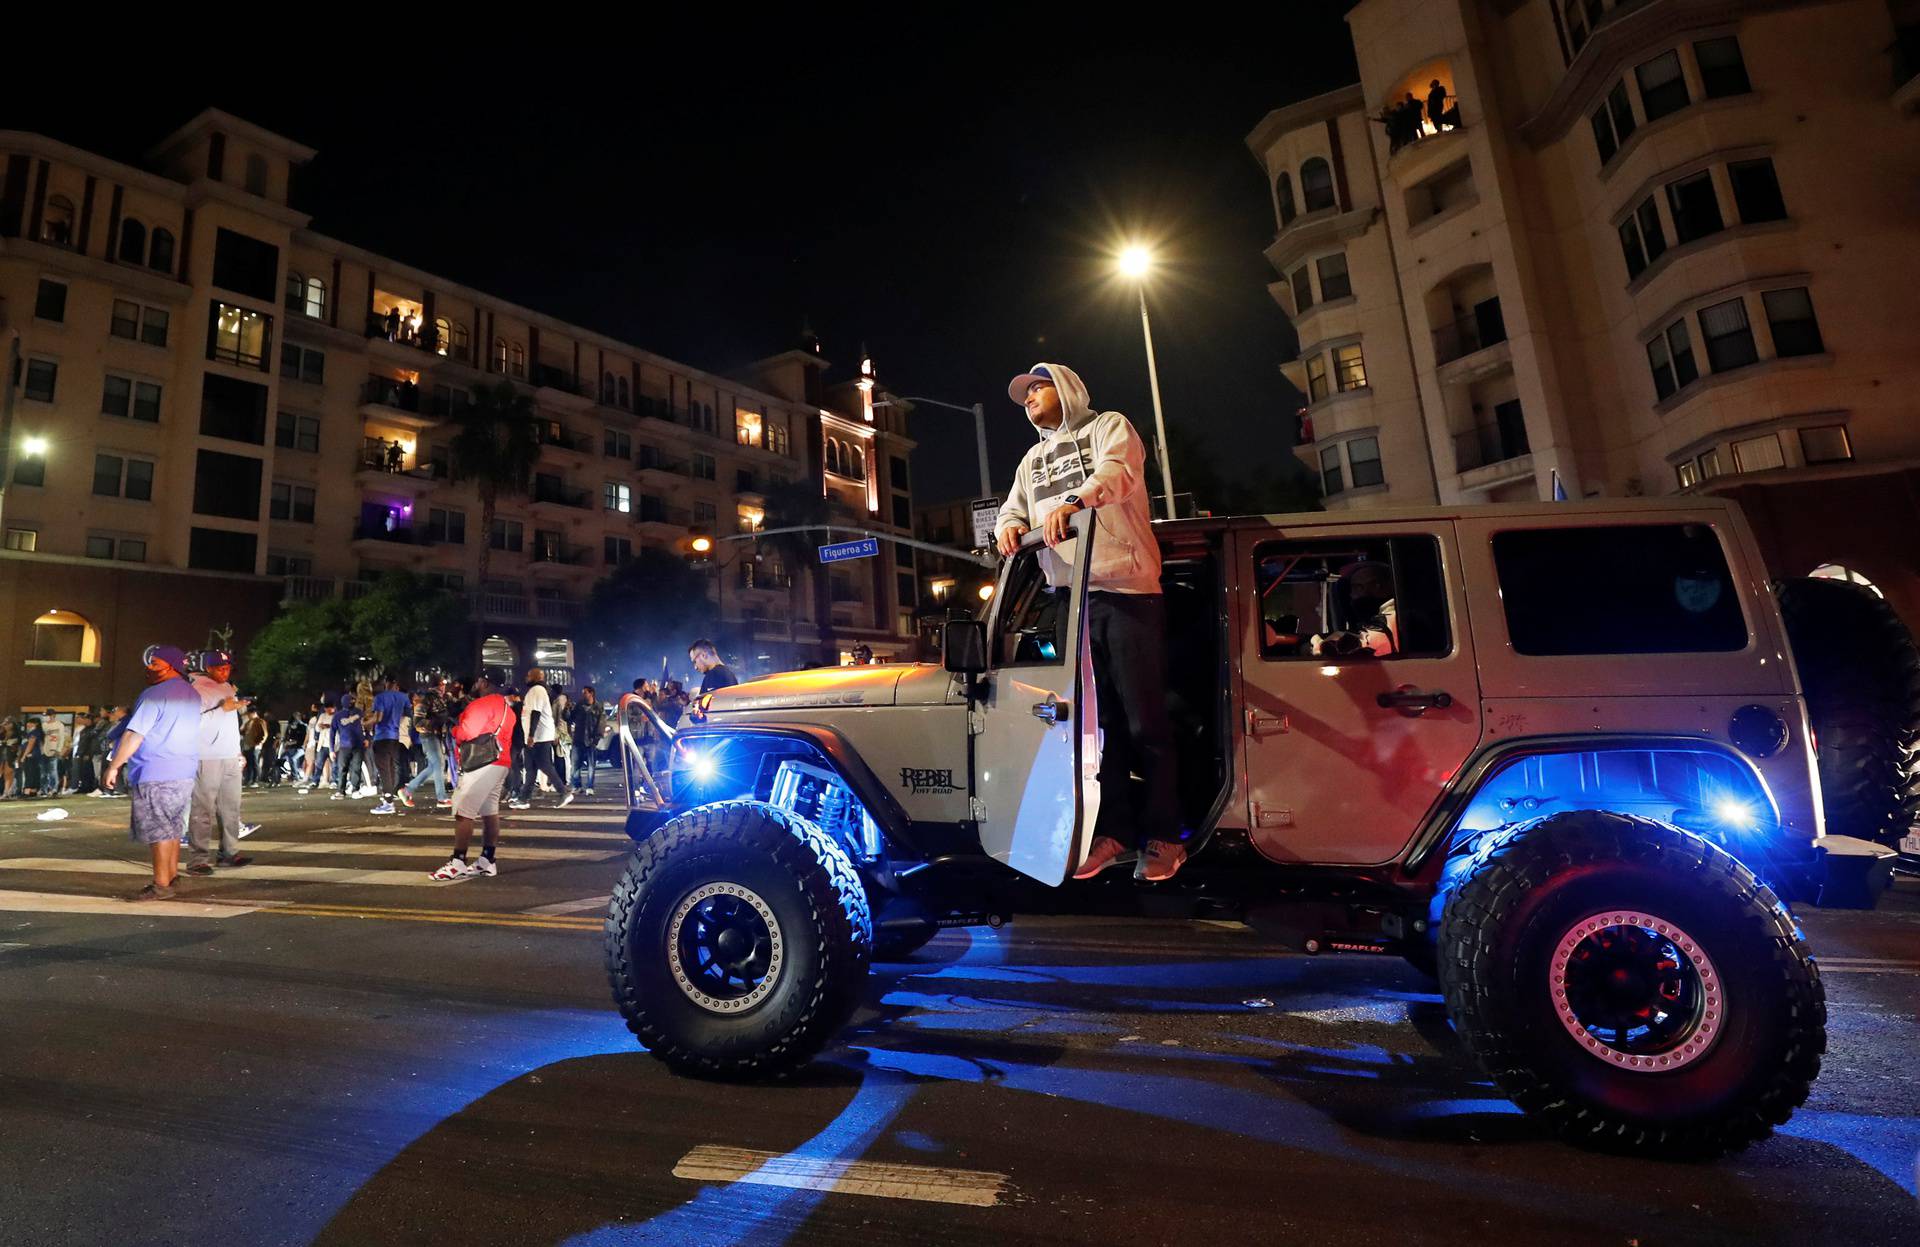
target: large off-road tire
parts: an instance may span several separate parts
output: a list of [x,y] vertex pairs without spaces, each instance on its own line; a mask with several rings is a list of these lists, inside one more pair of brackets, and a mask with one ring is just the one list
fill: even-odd
[[1805,1100],[1825,1049],[1825,1007],[1822,981],[1790,914],[1770,889],[1724,850],[1663,823],[1606,812],[1575,810],[1522,824],[1478,856],[1449,896],[1441,933],[1439,969],[1450,1021],[1489,1074],[1517,1104],[1571,1142],[1619,1152],[1668,1158],[1702,1158],[1739,1150],[1771,1133]]
[[1896,846],[1920,813],[1920,648],[1890,605],[1865,587],[1840,580],[1805,578],[1782,582],[1778,597],[1818,743],[1818,764],[1828,830]]
[[845,1025],[857,1003],[869,970],[872,925],[865,892],[850,860],[826,833],[805,819],[762,803],[736,800],[682,813],[637,846],[610,902],[605,931],[606,962],[613,996],[629,1028],[654,1056],[681,1072],[721,1078],[776,1078],[802,1067]]

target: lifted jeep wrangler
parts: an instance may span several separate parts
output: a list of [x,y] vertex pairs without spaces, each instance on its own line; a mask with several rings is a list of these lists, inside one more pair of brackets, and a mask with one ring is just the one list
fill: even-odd
[[635,1036],[675,1070],[720,1077],[780,1076],[807,1063],[853,1014],[872,958],[904,957],[942,927],[1000,922],[1016,912],[1122,911],[1239,917],[1304,951],[1399,953],[1438,978],[1453,1027],[1508,1096],[1572,1140],[1649,1155],[1711,1156],[1765,1137],[1805,1099],[1825,1051],[1824,989],[1784,899],[1870,905],[1892,850],[1825,832],[1813,732],[1782,617],[1743,518],[1729,503],[1691,499],[1181,521],[1159,524],[1169,625],[1169,689],[1190,862],[1172,883],[1136,886],[1123,872],[1072,883],[1099,821],[1101,742],[1082,606],[1096,519],[1080,514],[1050,583],[1032,536],[1004,566],[985,618],[948,623],[942,663],[792,672],[723,690],[674,741],[670,808],[647,809],[634,796],[639,752],[623,727],[634,855],[610,902],[605,948],[614,997]]

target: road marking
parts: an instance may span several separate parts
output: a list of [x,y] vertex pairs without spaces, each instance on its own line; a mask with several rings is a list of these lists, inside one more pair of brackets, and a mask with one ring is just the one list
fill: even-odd
[[1920,974],[1920,961],[1888,959],[1836,957],[1815,957],[1816,961],[1823,973],[1835,973]]
[[1005,1174],[902,1164],[813,1158],[703,1144],[690,1152],[673,1167],[673,1176],[699,1182],[732,1182],[898,1199],[987,1207],[998,1203],[1008,1184]]
[[[351,842],[329,841],[267,841],[248,839],[244,851],[315,855],[368,856],[444,858],[448,851],[447,844],[431,845],[360,840]],[[603,861],[619,853],[609,849],[569,848],[510,845],[504,850],[510,859],[537,861],[581,860],[586,861]],[[437,834],[442,841],[450,841],[450,836],[444,831]]]
[[611,901],[611,895],[603,895],[530,908],[522,912],[530,915],[561,914],[569,914],[581,911],[605,908]]
[[[558,829],[547,830],[536,827],[510,826],[503,833],[503,841],[516,843],[524,839],[551,839],[589,841],[624,846],[633,843],[624,832],[600,832]],[[445,842],[450,840],[452,832],[450,821],[446,824],[432,827],[405,827],[392,823],[365,824],[364,833],[392,837],[431,838]]]
[[598,932],[603,929],[602,920],[561,916],[535,916],[498,912],[439,910],[296,903],[259,911],[279,915],[324,918],[349,918],[462,925],[483,925],[526,929]]
[[[24,891],[0,890],[0,911],[45,913],[104,914],[224,919],[258,911],[258,906],[243,904],[214,904],[185,901],[154,901],[131,904],[121,898]],[[135,873],[150,874],[150,869],[142,867]]]
[[[431,886],[435,883],[424,870],[364,870],[349,868],[255,864],[243,868],[245,873],[234,877],[254,881],[317,882],[409,887]],[[27,858],[0,859],[0,870],[133,876],[150,875],[151,869],[148,865],[108,859]]]

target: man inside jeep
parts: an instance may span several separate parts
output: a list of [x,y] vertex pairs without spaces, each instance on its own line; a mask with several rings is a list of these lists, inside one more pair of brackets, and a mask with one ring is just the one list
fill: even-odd
[[[1086,608],[1103,746],[1100,773],[1102,803],[1095,838],[1075,878],[1088,880],[1136,850],[1135,878],[1153,882],[1171,879],[1185,862],[1166,689],[1166,624],[1160,577],[1161,559],[1151,527],[1144,478],[1144,444],[1130,422],[1119,412],[1095,412],[1079,375],[1063,365],[1042,363],[1009,382],[1009,398],[1023,406],[1040,439],[1021,464],[996,521],[997,548],[1004,558],[1016,555],[1022,536],[1034,526],[1042,527],[1049,551],[1068,537],[1073,514],[1094,508],[1100,522],[1092,553]],[[1136,773],[1145,790],[1137,800],[1130,788]]]

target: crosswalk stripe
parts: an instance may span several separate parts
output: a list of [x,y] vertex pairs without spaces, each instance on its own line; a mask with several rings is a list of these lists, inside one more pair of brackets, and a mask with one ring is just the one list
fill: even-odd
[[[447,831],[438,832],[440,844],[390,843],[376,840],[338,841],[267,841],[248,839],[244,846],[246,852],[290,854],[391,857],[445,858],[451,838]],[[602,861],[619,854],[616,848],[561,848],[516,844],[514,836],[503,837],[503,854],[512,859],[535,861]]]
[[[244,867],[244,879],[255,881],[318,882],[410,887],[435,886],[426,871],[417,870],[367,870],[350,868],[255,864]],[[151,875],[151,867],[145,864],[110,859],[10,858],[0,860],[0,870],[133,876]]]
[[[624,832],[599,832],[544,828],[514,824],[510,824],[503,829],[503,837],[515,841],[530,839],[539,840],[551,839],[601,843],[622,846],[632,843]],[[451,820],[430,827],[406,826],[395,823],[379,823],[364,826],[364,834],[392,837],[449,839],[452,833]]]
[[[108,897],[9,890],[0,890],[0,911],[15,912],[83,914],[108,914],[135,917],[157,916],[225,919],[260,911],[259,906],[240,904],[211,904],[186,901],[154,901],[130,904],[118,897]],[[143,868],[140,873],[150,873]]]
[[734,1182],[888,1198],[987,1207],[997,1204],[1009,1181],[1004,1174],[916,1165],[814,1158],[704,1144],[690,1151],[672,1170],[673,1176],[698,1182]]
[[542,918],[523,915],[474,911],[456,911],[436,912],[368,907],[359,908],[296,904],[259,911],[284,916],[327,918],[348,918],[440,924],[497,926],[523,929],[598,932],[603,926],[598,920],[575,919],[557,916]]

